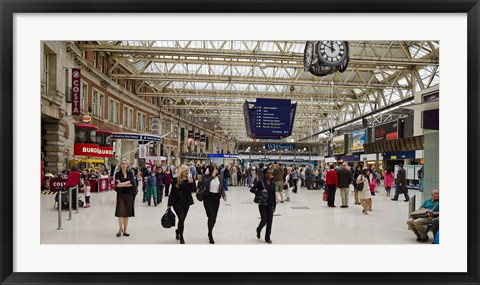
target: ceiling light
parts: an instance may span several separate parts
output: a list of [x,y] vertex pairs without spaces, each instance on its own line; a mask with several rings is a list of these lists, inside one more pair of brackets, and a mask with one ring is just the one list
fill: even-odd
[[260,69],[266,69],[268,67],[267,64],[262,62],[259,66]]

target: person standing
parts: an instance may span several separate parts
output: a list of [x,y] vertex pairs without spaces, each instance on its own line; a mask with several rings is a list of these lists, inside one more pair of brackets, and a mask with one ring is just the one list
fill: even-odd
[[164,179],[164,175],[163,170],[161,167],[158,167],[157,170],[156,174],[155,174],[157,182],[157,204],[161,203],[162,202],[163,194],[164,182],[163,184]]
[[232,180],[232,186],[238,186],[237,177],[236,172],[237,174],[237,168],[234,164],[229,171],[230,172]]
[[[64,186],[64,190],[66,191],[72,188],[76,187],[80,187],[80,183],[81,175],[76,166],[73,166],[71,170],[68,174],[66,178],[67,178],[67,180]],[[77,196],[76,191],[71,190],[71,194],[69,197],[70,201],[72,204],[72,209],[76,209],[78,205],[77,204]],[[59,207],[61,207],[61,202],[59,202]]]
[[193,178],[189,178],[190,168],[185,165],[181,165],[178,172],[177,182],[172,186],[172,190],[169,197],[168,202],[168,208],[173,208],[179,220],[176,232],[176,239],[180,240],[180,244],[185,244],[184,235],[183,237],[184,229],[184,225],[185,221],[189,208],[194,202],[192,196],[192,192],[196,191],[194,182]]
[[229,183],[230,173],[229,168],[227,163],[223,169],[222,173],[224,185],[225,191],[228,191],[228,187]]
[[297,193],[298,187],[297,189],[298,175],[297,167],[295,166],[294,166],[292,171],[291,174],[293,185],[293,193]]
[[356,184],[362,184],[363,186],[362,190],[358,193],[363,208],[362,213],[366,215],[368,214],[369,209],[371,209],[372,204],[370,188],[369,186],[370,184],[370,174],[369,170],[365,168],[356,180]]
[[247,184],[250,189],[252,187],[253,177],[253,169],[252,165],[249,165],[247,169]]
[[392,187],[393,187],[394,174],[392,168],[387,168],[387,169],[384,173],[384,187],[388,196],[390,196],[390,192]]
[[341,208],[346,208],[348,207],[348,203],[349,185],[350,185],[352,181],[352,177],[351,172],[347,169],[347,165],[346,163],[342,163],[341,168],[337,171],[338,185],[340,191],[342,203]]
[[[353,177],[353,185],[355,186],[358,176],[362,175],[361,174],[361,171],[362,169],[360,165],[357,165],[354,172]],[[359,198],[359,192],[354,186],[354,196],[356,206],[361,204]]]
[[239,164],[237,171],[236,176],[237,174],[237,182],[238,186],[244,186],[244,184],[242,184],[242,171],[240,166]]
[[338,183],[337,172],[334,168],[334,164],[330,164],[329,168],[331,169],[327,171],[326,176],[326,181],[328,197],[328,207],[332,207],[330,208],[336,207],[334,201],[335,203],[335,198],[336,188],[338,187]]
[[147,202],[149,207],[151,204],[151,199],[153,198],[154,205],[156,208],[157,204],[157,179],[155,175],[155,170],[153,170],[150,172],[150,176],[148,178],[148,198]]
[[170,168],[169,166],[166,170],[165,175],[165,197],[167,197],[169,196],[170,186],[172,183],[172,177]]
[[127,231],[129,217],[134,217],[133,189],[134,185],[134,180],[132,172],[128,170],[128,162],[126,159],[122,159],[120,166],[120,171],[115,174],[115,189],[117,193],[115,216],[118,217],[119,230],[115,236],[120,237],[122,234],[127,237],[130,235]]
[[284,172],[281,166],[281,164],[277,164],[274,166],[273,173],[273,184],[274,182],[276,200],[277,202],[284,203],[283,186],[283,178]]
[[419,191],[422,192],[423,192],[423,176],[424,172],[423,167],[424,169],[423,164],[420,169],[417,172],[418,177],[419,181]]
[[403,167],[403,163],[398,165],[398,170],[396,179],[396,183],[395,196],[390,200],[397,201],[400,193],[403,193],[405,198],[405,202],[409,202],[409,196],[407,187],[406,182],[406,172]]
[[224,180],[222,176],[218,175],[217,165],[213,163],[208,166],[208,174],[204,176],[203,182],[204,184],[206,193],[205,193],[203,202],[207,217],[208,217],[207,225],[208,229],[208,236],[210,244],[214,244],[213,233],[214,224],[215,225],[221,198],[226,202],[227,198],[223,184],[220,182]]
[[265,242],[272,244],[271,235],[271,231],[273,220],[273,215],[276,208],[275,187],[272,181],[272,171],[268,168],[263,169],[263,175],[264,179],[256,182],[254,186],[250,190],[250,192],[255,194],[256,196],[265,193],[267,196],[267,205],[263,205],[259,204],[259,209],[261,220],[256,230],[256,235],[258,239],[260,239],[262,230],[266,225]]
[[285,168],[287,172],[287,176],[286,174],[284,185],[286,185],[287,186],[285,191],[286,195],[286,202],[290,202],[291,200],[291,193],[294,186],[293,183],[292,174],[291,176],[292,168]]
[[147,200],[148,196],[148,177],[150,176],[150,172],[151,170],[149,166],[145,167],[144,165],[142,173],[143,181],[143,189],[142,187],[143,195],[143,202],[144,204]]

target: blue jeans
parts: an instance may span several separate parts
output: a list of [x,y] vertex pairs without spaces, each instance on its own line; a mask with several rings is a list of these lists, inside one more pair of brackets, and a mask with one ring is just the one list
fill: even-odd
[[248,176],[247,179],[247,183],[249,188],[253,187],[252,186],[252,176]]
[[228,191],[229,178],[224,178],[224,185],[225,191]]

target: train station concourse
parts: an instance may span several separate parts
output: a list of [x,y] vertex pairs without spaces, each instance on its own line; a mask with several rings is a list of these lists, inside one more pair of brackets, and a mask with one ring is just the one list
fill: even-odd
[[105,40],[101,41],[41,41],[41,133],[40,239],[41,245],[263,245],[414,245],[418,247],[434,247],[440,245],[439,125],[440,41],[376,41],[364,40],[262,41],[236,40],[148,41]]

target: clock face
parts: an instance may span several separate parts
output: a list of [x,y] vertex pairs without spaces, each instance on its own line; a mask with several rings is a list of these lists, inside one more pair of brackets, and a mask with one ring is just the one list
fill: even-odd
[[317,56],[321,62],[327,65],[333,66],[337,66],[341,64],[345,60],[348,55],[348,43],[345,41],[319,41],[317,45]]

